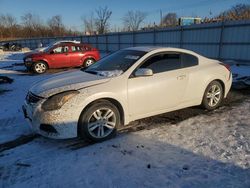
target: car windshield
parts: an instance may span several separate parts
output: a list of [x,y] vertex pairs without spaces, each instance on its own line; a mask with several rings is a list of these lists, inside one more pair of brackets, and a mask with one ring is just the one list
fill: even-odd
[[147,53],[143,51],[129,50],[120,50],[103,58],[90,66],[86,68],[81,69],[82,71],[93,74],[97,74],[103,76],[111,77],[113,76],[117,76],[123,73],[124,72],[130,67],[138,60]]
[[45,48],[43,51],[45,52],[49,52],[54,45],[52,44],[46,47]]

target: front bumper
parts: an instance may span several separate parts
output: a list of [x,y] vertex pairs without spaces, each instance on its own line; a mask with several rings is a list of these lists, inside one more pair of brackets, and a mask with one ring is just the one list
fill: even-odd
[[65,118],[65,115],[60,113],[60,109],[59,111],[50,111],[46,112],[41,109],[41,103],[37,104],[28,104],[26,100],[23,105],[22,108],[24,116],[28,121],[30,126],[34,132],[46,137],[50,138],[59,139],[64,139],[77,137],[77,122],[69,121]]
[[30,69],[32,67],[33,63],[32,61],[25,61],[24,59],[24,64],[27,69]]

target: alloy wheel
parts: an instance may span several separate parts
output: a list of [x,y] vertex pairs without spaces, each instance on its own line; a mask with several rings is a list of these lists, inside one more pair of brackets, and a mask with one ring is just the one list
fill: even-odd
[[91,59],[87,59],[85,64],[87,67],[93,64],[95,62]]
[[114,112],[111,109],[107,108],[100,108],[102,109],[97,109],[90,117],[88,121],[88,131],[91,136],[95,138],[104,138],[110,135],[115,127],[116,125],[116,116]]
[[46,71],[46,65],[43,63],[37,63],[35,66],[35,71],[38,73],[42,73]]
[[219,103],[222,96],[222,93],[221,88],[217,85],[215,84],[211,86],[206,95],[206,98],[208,102],[208,104],[210,107],[214,107],[215,106]]

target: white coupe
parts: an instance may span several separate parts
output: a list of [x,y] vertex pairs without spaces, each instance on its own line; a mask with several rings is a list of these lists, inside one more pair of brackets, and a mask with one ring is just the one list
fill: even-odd
[[201,105],[207,109],[212,110],[218,107],[229,92],[232,82],[232,75],[228,66],[216,60],[210,59],[188,50],[175,48],[153,47],[133,47],[131,48],[123,49],[105,57],[94,64],[84,69],[59,74],[49,79],[40,82],[31,87],[27,95],[23,108],[25,117],[28,118],[34,131],[47,137],[56,138],[70,138],[78,136],[90,141],[99,142],[110,138],[114,136],[117,130],[135,120],[167,112],[197,105]]

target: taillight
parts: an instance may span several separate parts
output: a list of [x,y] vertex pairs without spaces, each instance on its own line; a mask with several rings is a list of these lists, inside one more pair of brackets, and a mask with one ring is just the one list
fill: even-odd
[[220,64],[226,68],[230,73],[231,71],[231,69],[229,64],[221,63]]

